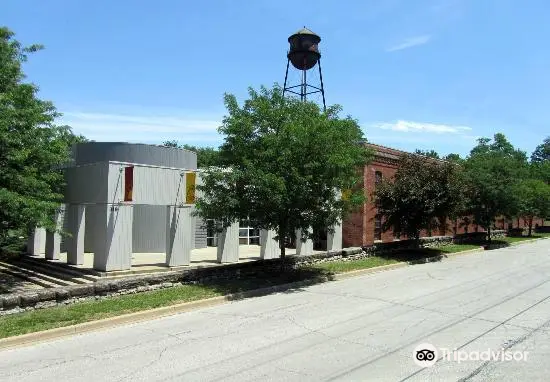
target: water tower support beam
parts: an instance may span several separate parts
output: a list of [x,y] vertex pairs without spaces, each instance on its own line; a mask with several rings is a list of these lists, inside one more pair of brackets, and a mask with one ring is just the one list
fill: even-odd
[[285,94],[286,89],[287,91],[287,86],[288,71],[289,67],[290,59],[287,59],[287,65],[286,70],[284,83],[283,90],[283,98]]
[[321,89],[320,89],[322,96],[323,102],[324,112],[326,112],[326,108],[325,97],[324,87],[322,74],[321,65],[321,61],[319,57],[318,62],[319,72]]

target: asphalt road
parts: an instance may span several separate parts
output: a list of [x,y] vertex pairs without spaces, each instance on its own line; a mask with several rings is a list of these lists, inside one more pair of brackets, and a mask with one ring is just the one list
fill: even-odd
[[[258,381],[271,380],[304,381],[356,381],[360,380],[401,381],[451,381],[455,380],[544,381],[550,377],[550,239],[530,244],[450,258],[438,263],[417,265],[309,287],[296,291],[249,299],[156,320],[68,338],[33,346],[0,352],[0,381]],[[432,344],[439,353],[439,359],[432,367],[421,367],[414,363],[414,350],[420,342]],[[497,353],[498,360],[486,361],[489,351],[520,357],[527,359],[502,361]],[[446,360],[441,348],[458,349]],[[454,357],[471,356],[471,360],[453,361]]]

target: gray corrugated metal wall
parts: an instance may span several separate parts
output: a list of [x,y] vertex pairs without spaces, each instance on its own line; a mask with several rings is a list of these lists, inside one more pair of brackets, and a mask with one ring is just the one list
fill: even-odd
[[138,253],[164,253],[166,246],[166,230],[167,206],[138,205],[134,205],[133,226],[133,252]]
[[99,162],[110,161],[114,161],[170,167],[185,169],[197,169],[197,164],[196,153],[184,149],[172,148],[161,146],[142,144],[135,144],[119,142],[88,142],[75,145],[74,153],[76,165]]

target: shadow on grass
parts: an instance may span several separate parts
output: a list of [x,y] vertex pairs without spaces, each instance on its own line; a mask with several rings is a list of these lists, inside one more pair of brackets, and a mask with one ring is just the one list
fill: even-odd
[[419,249],[411,249],[399,250],[391,253],[378,255],[379,257],[390,260],[394,260],[402,262],[407,262],[410,264],[421,264],[429,262],[437,262],[448,256],[439,249],[435,248],[421,248]]
[[252,275],[247,275],[239,278],[226,280],[220,279],[201,282],[198,284],[212,289],[219,294],[228,295],[227,300],[239,300],[250,296],[250,291],[255,291],[253,295],[258,296],[274,293],[294,293],[303,291],[305,287],[329,281],[334,280],[334,274],[326,270],[309,267],[294,269],[288,268],[283,272],[277,269],[267,269],[259,270]]

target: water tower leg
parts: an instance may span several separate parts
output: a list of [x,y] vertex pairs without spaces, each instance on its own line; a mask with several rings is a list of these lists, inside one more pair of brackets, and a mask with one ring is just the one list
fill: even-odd
[[288,71],[289,67],[290,59],[287,59],[287,65],[286,70],[284,83],[283,90],[283,98],[285,94],[286,89],[287,91],[286,84],[287,86]]
[[326,112],[326,107],[325,96],[323,80],[322,73],[321,64],[321,60],[319,57],[318,61],[319,73],[320,79],[321,91],[323,102],[324,111]]

